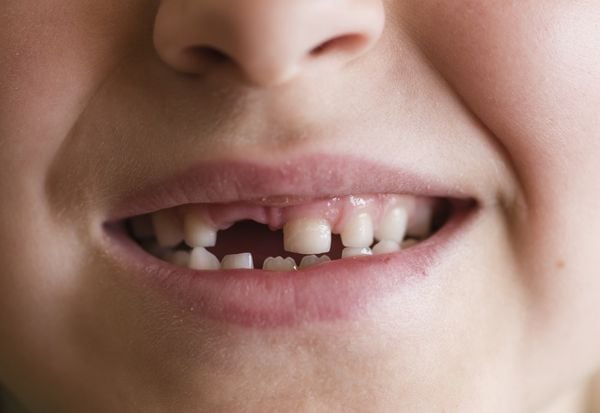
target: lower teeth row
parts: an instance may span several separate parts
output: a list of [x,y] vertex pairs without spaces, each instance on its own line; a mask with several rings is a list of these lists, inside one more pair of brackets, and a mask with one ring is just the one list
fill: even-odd
[[[219,270],[242,269],[255,269],[252,252],[225,255],[221,261],[204,247],[196,247],[190,251],[182,250],[172,250],[165,252],[152,251],[153,248],[146,248],[155,255],[175,265],[196,270]],[[269,257],[264,260],[261,269],[268,271],[295,271],[327,263],[333,260],[327,255],[305,255],[298,264],[293,257]],[[391,241],[381,241],[370,248],[344,248],[341,255],[342,259],[356,257],[389,254],[408,248],[418,243],[416,239],[406,239],[401,245],[397,244]]]

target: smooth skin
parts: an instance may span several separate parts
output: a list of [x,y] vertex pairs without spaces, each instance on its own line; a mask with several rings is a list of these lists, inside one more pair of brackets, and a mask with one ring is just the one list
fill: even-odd
[[[600,1],[586,0],[177,0],[4,0],[0,5],[0,343],[0,383],[22,411],[37,413],[117,412],[584,412],[594,374],[600,367],[600,253],[600,195]],[[206,320],[196,314],[178,312],[171,304],[117,271],[100,248],[102,223],[118,197],[205,159],[281,160],[311,152],[358,155],[403,169],[448,177],[483,205],[475,226],[426,281],[400,289],[353,322],[312,324],[291,329],[251,330]]]

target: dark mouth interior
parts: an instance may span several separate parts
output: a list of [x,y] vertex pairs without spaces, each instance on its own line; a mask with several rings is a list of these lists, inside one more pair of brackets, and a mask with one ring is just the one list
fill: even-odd
[[[303,255],[288,252],[283,249],[283,230],[270,230],[266,225],[252,221],[244,220],[236,223],[228,229],[219,231],[217,246],[206,248],[220,260],[226,255],[247,252],[252,253],[255,265],[260,266],[267,257],[292,257],[298,262],[302,259]],[[463,209],[470,204],[466,201],[462,201],[443,199],[438,202],[434,212],[431,236],[441,229],[457,209]],[[331,250],[327,255],[333,260],[341,258],[343,247],[339,234],[332,234],[332,243]],[[139,240],[134,237],[130,224],[130,220],[126,220],[126,226],[129,236],[137,243],[147,250],[145,240]],[[174,249],[188,251],[192,249],[183,242]]]
[[[265,225],[257,223],[253,221],[240,221],[227,230],[219,231],[217,246],[207,249],[221,259],[228,254],[252,252],[255,262],[261,264],[266,258],[279,256],[286,257],[292,257],[298,262],[302,259],[303,255],[288,252],[283,249],[283,230],[272,231]],[[328,254],[333,260],[341,257],[343,246],[339,235],[332,234],[332,247]]]

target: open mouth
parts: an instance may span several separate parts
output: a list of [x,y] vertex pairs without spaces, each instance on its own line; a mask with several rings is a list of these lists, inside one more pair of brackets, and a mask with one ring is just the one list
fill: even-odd
[[483,205],[459,184],[422,178],[361,160],[356,162],[349,158],[318,155],[272,165],[237,162],[208,163],[122,200],[104,223],[103,251],[128,282],[133,278],[141,289],[151,288],[180,311],[192,311],[204,318],[251,327],[278,327],[316,321],[347,319],[365,313],[365,307],[408,286],[407,279],[428,279],[441,260],[453,259],[457,240],[468,233],[468,222]]
[[149,254],[175,265],[201,271],[210,270],[261,269],[265,271],[300,271],[315,266],[324,266],[333,261],[395,253],[416,245],[434,235],[456,212],[468,207],[467,201],[404,195],[379,194],[336,197],[302,202],[289,197],[276,197],[253,201],[222,204],[188,204],[125,219],[128,235]]

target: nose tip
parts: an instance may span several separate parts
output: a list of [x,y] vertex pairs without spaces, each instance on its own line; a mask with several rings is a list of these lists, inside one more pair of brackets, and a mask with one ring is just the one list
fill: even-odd
[[384,16],[382,0],[168,0],[164,0],[159,7],[154,28],[154,43],[158,54],[165,63],[182,74],[209,75],[213,72],[221,72],[227,66],[247,83],[264,87],[278,85],[288,82],[306,72],[342,67],[363,55],[376,44],[383,30]]

